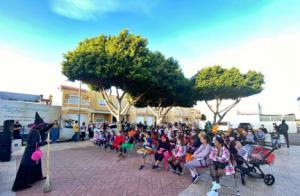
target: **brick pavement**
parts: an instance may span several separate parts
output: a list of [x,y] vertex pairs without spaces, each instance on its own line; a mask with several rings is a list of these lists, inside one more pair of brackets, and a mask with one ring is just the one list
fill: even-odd
[[[221,185],[224,185],[221,190],[219,195],[236,195],[237,190],[239,190],[242,196],[263,196],[267,195],[272,196],[299,196],[300,194],[300,146],[293,146],[290,148],[283,148],[276,151],[275,150],[276,158],[275,164],[270,167],[268,166],[263,166],[262,170],[266,173],[272,173],[275,177],[275,184],[270,187],[264,184],[263,180],[259,179],[255,179],[247,177],[246,180],[246,186],[242,186],[241,182],[238,174],[237,181],[237,189],[235,188],[235,184],[233,176],[226,176],[221,179]],[[209,176],[206,172],[196,184],[190,185],[187,189],[180,194],[180,196],[195,196],[204,195],[208,192],[211,181],[208,182]]]
[[[153,171],[149,167],[142,171],[138,171],[141,162],[141,158],[137,156],[131,157],[123,161],[117,161],[119,157],[115,153],[102,150],[91,144],[87,144],[85,147],[77,148],[72,148],[61,150],[54,150],[51,155],[51,180],[53,189],[51,193],[44,195],[66,195],[70,196],[81,195],[117,196],[130,195],[141,195],[145,196],[150,195],[164,195],[168,196],[177,195],[190,185],[190,179],[186,178],[162,171]],[[23,191],[17,192],[16,196],[29,196],[42,195],[43,182],[38,182],[31,188]],[[55,148],[59,149],[59,144],[63,149],[68,143],[58,144]],[[17,162],[19,162],[21,157],[17,157]],[[69,144],[74,146],[74,142]]]
[[[118,162],[117,154],[100,149],[88,142],[83,143],[64,143],[52,145],[53,150],[51,154],[51,172],[52,192],[45,194],[42,191],[44,182],[38,182],[31,188],[23,191],[17,192],[16,196],[24,196],[53,195],[57,196],[64,195],[72,196],[81,195],[98,195],[102,196],[111,195],[144,195],[180,195],[184,196],[205,195],[210,184],[210,178],[208,173],[203,174],[197,184],[190,185],[190,179],[189,175],[181,176],[162,171],[154,171],[148,167],[143,171],[137,171],[141,160],[139,156],[134,156],[122,161]],[[276,152],[277,156],[277,160],[272,168],[264,168],[264,170],[274,174],[276,178],[275,184],[271,187],[266,186],[262,180],[246,179],[246,186],[242,186],[239,178],[237,182],[238,188],[242,195],[292,195],[299,195],[300,187],[300,172],[299,163],[300,147],[293,146],[291,149],[281,149]],[[20,153],[13,156],[13,160],[8,163],[0,163],[0,182],[5,186],[0,186],[0,195],[7,196],[14,194],[8,190],[12,185],[13,180],[3,180],[3,176],[14,178],[16,167],[12,167],[18,165],[21,158]],[[227,177],[222,179],[221,185],[224,185],[221,191],[220,195],[235,195],[236,191],[232,177]],[[42,163],[45,164],[45,159]]]

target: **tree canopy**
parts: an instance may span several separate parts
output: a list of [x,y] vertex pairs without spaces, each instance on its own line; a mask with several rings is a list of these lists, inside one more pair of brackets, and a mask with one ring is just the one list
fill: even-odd
[[[219,65],[208,67],[204,68],[197,73],[192,79],[194,84],[194,87],[197,92],[197,100],[205,101],[209,108],[214,114],[214,120],[215,122],[218,115],[220,122],[224,117],[236,104],[240,102],[241,98],[246,97],[260,93],[263,89],[264,77],[262,73],[250,70],[246,74],[242,74],[239,69],[234,67],[229,69],[223,68]],[[222,100],[231,99],[235,100],[234,103],[224,109],[220,109],[220,105]],[[216,105],[215,109],[207,103],[211,100],[216,100]]]
[[67,52],[64,56],[63,67],[62,72],[71,80],[80,80],[90,85],[97,91],[101,88],[108,89],[112,86],[116,87],[126,92],[131,92],[133,86],[138,91],[136,83],[142,83],[152,78],[152,73],[150,67],[151,65],[149,61],[149,50],[147,47],[147,39],[129,33],[128,30],[123,30],[118,36],[106,36],[102,34],[100,36],[87,39],[79,43],[78,47],[71,51]]
[[[191,81],[184,77],[184,75],[178,63],[175,59],[171,58],[166,59],[160,52],[155,52],[151,54],[152,61],[157,67],[157,73],[155,77],[156,81],[149,89],[145,95],[134,105],[137,107],[149,107],[151,111],[156,118],[156,122],[160,123],[171,108],[175,106],[187,107],[191,107],[195,104],[195,100],[192,92],[193,90]],[[152,106],[154,109],[153,111]]]
[[[107,36],[102,34],[96,37],[90,38],[83,41],[74,49],[64,54],[64,59],[62,63],[62,72],[71,80],[80,80],[89,85],[94,90],[100,91],[105,100],[110,111],[117,119],[119,127],[120,127],[119,123],[122,116],[126,114],[130,106],[139,100],[156,81],[155,76],[157,66],[151,59],[151,53],[147,46],[147,40],[139,36],[129,33],[128,30],[123,30],[117,35],[111,35]],[[111,87],[115,87],[117,96],[118,103],[116,105],[111,95]],[[131,97],[129,102],[123,109],[121,102],[126,97]]]

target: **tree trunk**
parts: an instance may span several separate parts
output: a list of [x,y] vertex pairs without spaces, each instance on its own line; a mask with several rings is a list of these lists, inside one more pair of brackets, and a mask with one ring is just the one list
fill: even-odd
[[120,114],[119,119],[117,117],[117,129],[118,131],[122,131],[121,117],[121,116]]
[[217,121],[217,113],[214,113],[213,123],[214,125]]
[[166,108],[163,108],[161,116],[163,117],[161,117],[163,121],[164,119],[165,121],[165,118],[168,113],[172,108],[174,106],[170,106]]
[[163,119],[163,117],[161,116],[157,118],[156,124],[160,125],[162,123]]
[[115,104],[112,98],[112,93],[111,95],[112,90],[110,88],[110,92],[109,96],[108,94],[104,87],[100,87],[100,92],[102,96],[106,102],[107,103],[107,107],[111,113],[117,120],[117,127],[119,132],[122,129],[121,122],[123,116],[126,116],[129,110],[131,105],[133,105],[141,99],[146,92],[147,90],[143,93],[136,97],[132,100],[127,100],[128,102],[125,107],[122,107],[122,101],[127,94],[128,93],[124,92],[120,95],[120,94],[119,90],[121,89],[116,88],[117,100],[117,104]]

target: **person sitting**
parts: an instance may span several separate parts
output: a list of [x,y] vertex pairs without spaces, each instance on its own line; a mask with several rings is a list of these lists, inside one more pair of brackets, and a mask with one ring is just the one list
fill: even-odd
[[103,131],[99,131],[101,132],[98,134],[98,145],[101,146],[105,146],[106,138],[105,140],[105,135]]
[[249,130],[246,136],[245,144],[255,144],[256,142],[256,137],[251,130]]
[[256,135],[255,133],[258,143],[258,144],[263,145],[265,144],[265,132],[261,129],[259,129],[256,133]]
[[138,153],[143,154],[142,159],[143,157],[143,162],[139,169],[140,170],[142,170],[145,166],[146,161],[146,157],[150,154],[153,153],[152,143],[152,139],[149,134],[150,133],[145,133],[144,137],[142,137],[143,141],[144,141],[143,144],[143,148],[138,151]]
[[243,145],[245,145],[246,141],[246,137],[247,133],[244,131],[240,132],[242,133],[238,132],[237,135],[236,141],[238,141]]
[[134,135],[132,135],[129,137],[127,142],[122,144],[120,148],[120,152],[119,156],[125,158],[125,155],[128,149],[129,151],[132,147],[133,149],[134,141]]
[[95,134],[94,134],[92,139],[89,140],[95,144],[99,144],[98,143],[99,132],[97,131],[95,131]]
[[158,164],[162,161],[165,155],[163,154],[169,152],[170,152],[171,148],[171,147],[170,143],[168,139],[164,134],[161,138],[161,140],[159,142],[156,153],[155,154],[155,163],[152,168],[152,169],[156,169],[158,168]]
[[210,143],[210,137],[207,135],[200,135],[201,145],[194,153],[192,156],[192,160],[186,163],[185,166],[190,170],[192,177],[192,183],[194,183],[198,180],[198,176],[199,176],[196,169],[198,167],[208,167],[209,163],[209,159],[208,158],[210,151],[211,148]]
[[182,140],[178,139],[177,139],[175,148],[174,149],[171,156],[168,161],[172,168],[174,172],[177,172],[177,168],[180,175],[181,174],[183,170],[183,169],[180,164],[180,162],[184,161],[184,160],[186,153],[186,148],[183,144]]
[[228,149],[226,147],[224,143],[224,140],[220,137],[216,137],[215,140],[214,147],[212,147],[210,153],[209,158],[212,163],[210,166],[210,172],[212,180],[212,184],[211,191],[208,193],[207,194],[208,196],[213,195],[217,192],[217,190],[221,188],[221,186],[219,183],[220,177],[224,175],[226,166],[229,166],[230,158],[230,153]]
[[125,138],[118,132],[116,137],[115,137],[112,146],[111,144],[111,149],[117,151],[119,151],[121,144],[124,142]]

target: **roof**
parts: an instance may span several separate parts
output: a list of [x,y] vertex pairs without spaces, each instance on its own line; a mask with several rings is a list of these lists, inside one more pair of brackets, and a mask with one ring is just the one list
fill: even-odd
[[[61,85],[61,89],[64,90],[78,91],[79,91],[79,88],[69,86],[63,85]],[[87,90],[82,88],[81,89],[82,92],[87,92]]]
[[20,93],[16,93],[10,92],[0,91],[0,99],[7,100],[23,101],[28,102],[40,102],[41,97],[40,95],[24,94]]

